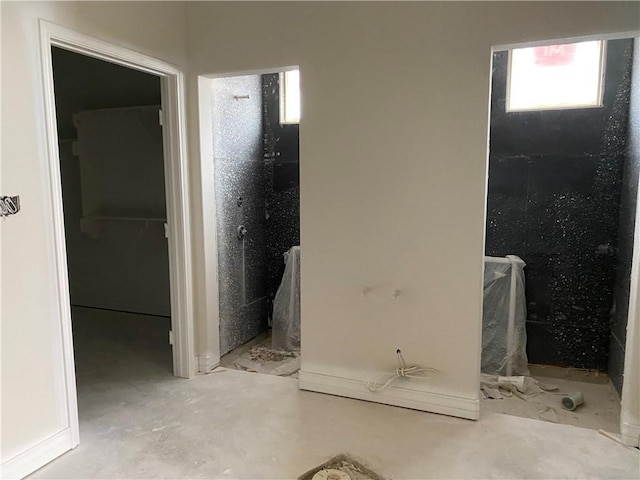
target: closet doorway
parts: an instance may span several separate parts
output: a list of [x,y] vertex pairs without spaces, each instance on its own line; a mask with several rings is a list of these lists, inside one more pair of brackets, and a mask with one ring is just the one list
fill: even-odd
[[[46,160],[48,173],[43,193],[51,212],[50,230],[53,246],[51,253],[55,269],[57,331],[51,332],[54,343],[60,340],[61,373],[55,387],[60,418],[68,429],[68,443],[61,446],[60,453],[79,444],[79,403],[82,417],[104,422],[108,409],[127,408],[127,401],[120,395],[126,387],[140,398],[144,385],[154,390],[157,376],[192,377],[196,373],[193,339],[193,307],[190,214],[185,142],[183,74],[178,68],[149,56],[95,39],[41,20],[40,24],[41,64],[47,148]],[[112,285],[130,281],[126,276],[115,274],[108,276],[96,264],[111,268],[103,258],[92,258],[96,263],[91,274],[74,281],[78,262],[86,271],[88,260],[70,258],[77,253],[71,239],[71,226],[88,240],[104,240],[111,222],[130,222],[157,223],[158,202],[140,201],[138,194],[152,178],[160,178],[159,171],[164,178],[154,191],[164,190],[163,202],[167,228],[162,225],[169,290],[170,320],[173,342],[169,355],[137,352],[136,356],[127,351],[159,340],[166,350],[170,333],[162,327],[167,337],[161,339],[159,334],[149,335],[144,332],[144,322],[126,324],[127,331],[117,331],[120,325],[105,318],[113,310],[121,316],[147,314],[157,318],[160,308],[145,312],[139,309],[152,303],[133,303],[125,288]],[[147,104],[136,103],[138,120],[124,119],[132,104],[89,102],[92,87],[103,86],[106,99],[118,99],[117,90],[133,81],[136,73],[148,74],[160,87],[153,87],[155,103],[158,89],[162,113],[154,117],[161,125],[160,157],[152,175],[145,176],[136,171],[143,149],[134,149],[134,155],[123,148],[137,130],[150,144],[157,136],[151,117],[151,94]],[[121,192],[131,181],[108,172],[106,158],[123,151],[122,156],[134,157],[129,168],[132,177],[143,178],[126,195]],[[101,331],[83,332],[83,327],[76,327],[73,333],[72,304],[84,309],[84,319],[95,317]],[[107,284],[119,293],[106,302]],[[101,129],[119,138],[102,139],[97,134]],[[94,153],[97,159],[86,169],[82,162]],[[128,261],[135,262],[136,257],[120,250],[118,261],[124,256]],[[95,72],[103,68],[109,69],[111,77],[102,78]],[[116,306],[126,298],[136,311]],[[155,232],[139,227],[139,236],[147,238]],[[130,75],[125,80],[115,78],[116,71]],[[97,121],[101,110],[111,121]],[[140,209],[124,208],[134,199]],[[67,170],[64,164],[75,158],[76,165]],[[131,242],[117,245],[121,250],[131,248]],[[77,348],[85,332],[83,353]],[[115,164],[122,167],[122,158],[116,158]]]
[[168,247],[165,232],[167,214],[161,117],[161,81],[159,77],[59,48],[52,47],[52,58],[67,257],[77,382],[80,398],[85,398],[84,389],[95,390],[95,382],[114,381],[131,381],[161,374],[172,375],[172,356],[169,335],[171,328],[171,310]]

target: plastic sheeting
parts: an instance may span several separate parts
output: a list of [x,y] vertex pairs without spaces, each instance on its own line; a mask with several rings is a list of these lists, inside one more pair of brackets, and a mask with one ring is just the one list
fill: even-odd
[[516,256],[508,256],[504,258],[485,257],[484,278],[483,324],[481,369],[483,373],[495,375],[529,375],[528,364],[526,352],[526,331],[525,327],[526,315],[525,283],[524,268],[527,264]]
[[277,291],[273,304],[272,337],[272,347],[278,349],[289,351],[300,350],[300,246],[294,246],[288,252],[284,254],[286,266],[281,283]]

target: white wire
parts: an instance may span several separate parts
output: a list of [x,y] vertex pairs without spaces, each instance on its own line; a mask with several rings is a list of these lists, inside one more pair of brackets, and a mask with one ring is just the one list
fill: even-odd
[[428,379],[428,373],[435,373],[439,370],[427,367],[419,367],[415,365],[406,366],[404,359],[400,350],[397,351],[399,366],[394,372],[390,372],[384,373],[366,382],[365,387],[371,392],[379,392],[389,388],[398,378]]

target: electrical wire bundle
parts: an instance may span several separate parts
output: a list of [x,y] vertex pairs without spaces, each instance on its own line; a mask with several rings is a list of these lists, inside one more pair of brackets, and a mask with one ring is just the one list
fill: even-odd
[[399,367],[393,372],[384,373],[366,382],[365,387],[371,392],[379,392],[388,388],[398,379],[404,378],[425,379],[431,378],[427,374],[439,372],[438,370],[427,367],[420,367],[416,365],[411,365],[407,366],[405,362],[400,349],[396,351],[398,357]]

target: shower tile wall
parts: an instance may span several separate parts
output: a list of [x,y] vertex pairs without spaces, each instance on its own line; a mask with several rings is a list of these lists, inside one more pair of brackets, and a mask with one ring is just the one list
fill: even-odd
[[640,39],[635,39],[634,44],[633,66],[631,76],[631,85],[627,147],[627,156],[624,168],[621,202],[617,280],[615,296],[616,302],[616,307],[611,328],[610,350],[608,368],[609,376],[620,394],[622,389],[628,309],[629,305],[630,279],[633,250],[633,242],[638,190],[638,183],[640,175]]
[[299,124],[281,125],[279,119],[279,74],[262,75],[263,101],[263,141],[265,197],[266,238],[267,292],[270,298],[274,297],[282,278],[284,270],[283,253],[295,245],[300,245],[299,154]]
[[494,256],[518,255],[526,262],[527,328],[529,362],[607,370],[611,316],[614,305],[621,187],[625,157],[632,44],[628,40],[608,42],[604,108],[505,113],[505,105],[508,52],[499,52],[494,55],[492,87],[490,150],[487,217],[486,254]]
[[[213,81],[213,133],[218,233],[218,261],[220,317],[220,346],[222,355],[250,340],[266,329],[267,316],[265,247],[266,243],[264,206],[265,194],[262,152],[262,110],[261,79],[259,75],[220,79]],[[238,237],[238,228],[241,224],[247,231],[244,241],[244,262],[243,257],[243,242]]]

